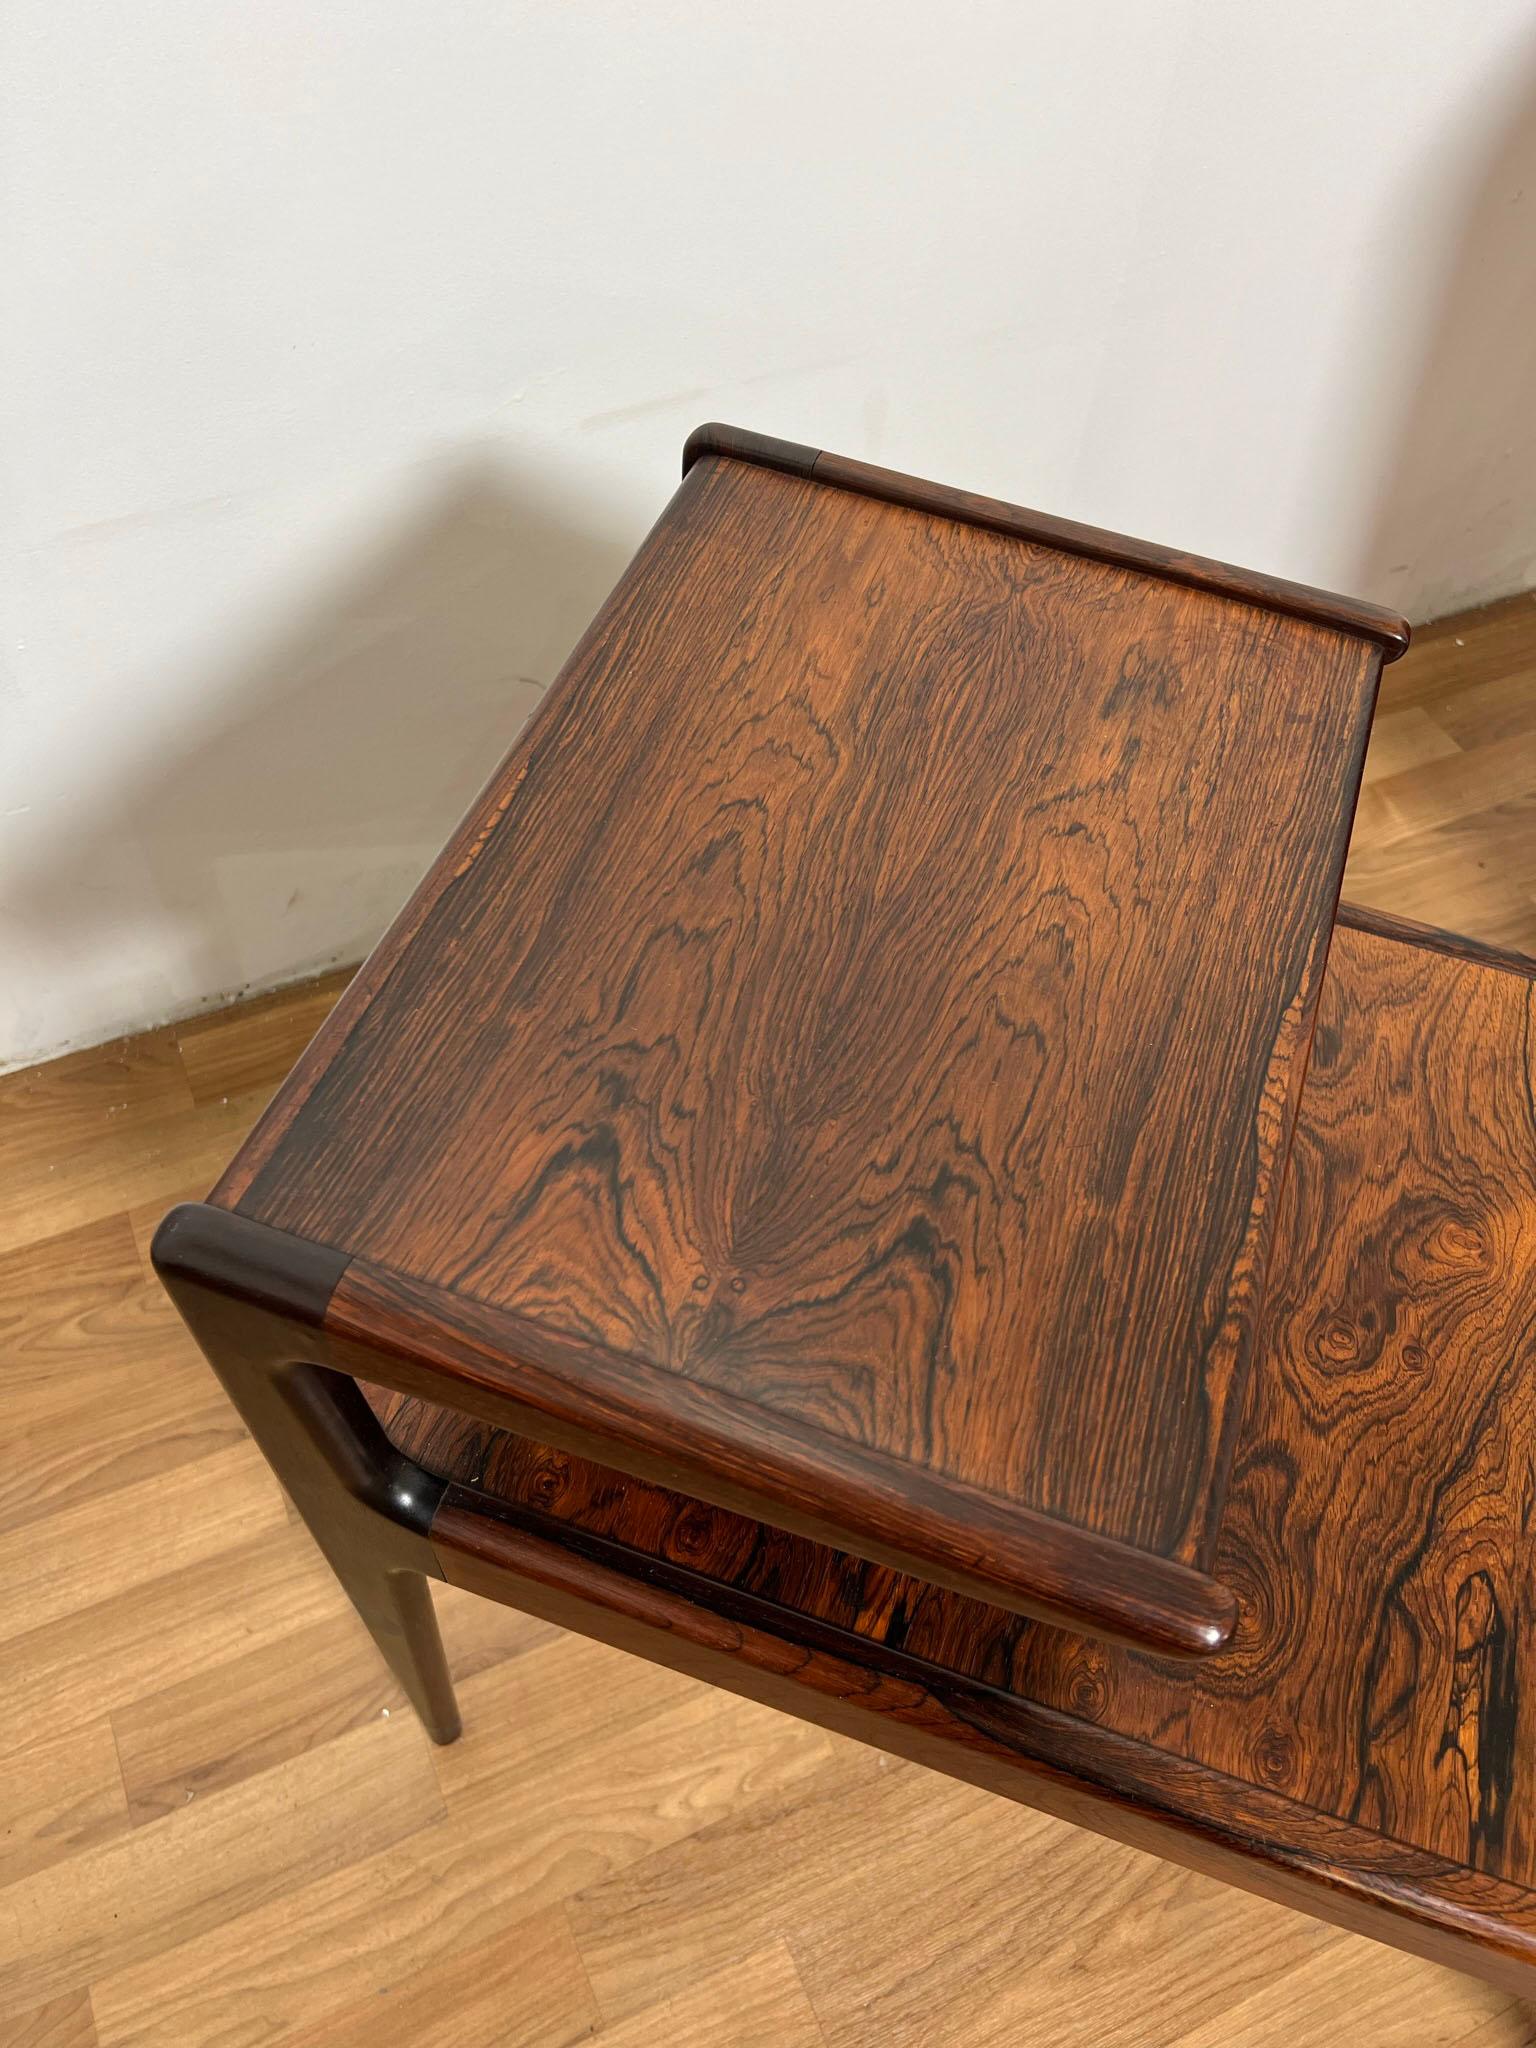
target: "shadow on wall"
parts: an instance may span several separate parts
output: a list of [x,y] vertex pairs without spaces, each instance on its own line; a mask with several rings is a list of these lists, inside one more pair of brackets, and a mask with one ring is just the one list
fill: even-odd
[[1424,213],[1445,209],[1445,268],[1435,287],[1416,365],[1411,361],[1408,401],[1381,496],[1362,549],[1356,581],[1361,592],[1404,607],[1419,622],[1536,582],[1536,71],[1534,66],[1519,90],[1488,95],[1485,167],[1451,203],[1429,183],[1404,197],[1404,225],[1421,233]]
[[[628,559],[628,547],[582,530],[547,498],[522,495],[500,461],[461,466],[420,513],[325,598],[230,672],[210,674],[194,699],[208,714],[166,735],[151,764],[95,808],[88,832],[53,841],[29,870],[10,877],[38,965],[111,991],[113,953],[127,942],[170,963],[157,971],[161,1015],[173,1015],[367,952],[502,755]],[[77,1036],[86,1044],[146,1020],[103,1014]]]
[[[254,656],[204,679],[191,720],[166,733],[157,754],[92,807],[88,829],[54,832],[14,882],[14,910],[31,962],[17,984],[55,985],[73,1042],[82,1043],[366,952],[514,736],[624,564],[630,549],[601,528],[603,512],[562,501],[547,476],[525,484],[502,451],[460,464],[405,527]],[[1536,80],[1489,98],[1486,167],[1464,193],[1448,195],[1429,152],[1421,190],[1404,195],[1405,216],[1443,219],[1444,283],[1430,279],[1417,366],[1409,345],[1406,411],[1361,551],[1355,587],[1423,618],[1454,607],[1471,589],[1516,588],[1536,577],[1531,542],[1536,523]],[[1350,889],[1361,900],[1433,917],[1435,906],[1404,898],[1397,857]],[[51,1039],[42,996],[35,1015],[17,1020],[21,1056],[43,1058]],[[1521,901],[1536,888],[1536,833],[1506,838],[1512,868],[1528,857]],[[1365,374],[1406,351],[1379,329],[1361,338]]]

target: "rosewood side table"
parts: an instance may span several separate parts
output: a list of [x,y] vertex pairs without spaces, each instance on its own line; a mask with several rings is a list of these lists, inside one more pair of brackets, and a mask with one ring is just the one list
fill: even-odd
[[1407,629],[1369,607],[718,426],[691,437],[682,485],[519,742],[209,1198],[167,1217],[154,1256],[176,1302],[436,1739],[458,1732],[427,1581],[439,1576],[1528,1993],[1536,1983],[1536,1807],[1518,1767],[1530,1744],[1532,1446],[1536,1429],[1536,1197],[1531,966],[1336,903],[1377,678]]

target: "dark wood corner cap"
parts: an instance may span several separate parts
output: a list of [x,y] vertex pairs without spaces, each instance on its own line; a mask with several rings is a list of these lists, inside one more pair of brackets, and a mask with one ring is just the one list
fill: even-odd
[[1410,627],[1400,616],[1373,604],[1019,507],[734,426],[711,422],[695,428],[684,445],[683,474],[704,456],[721,457],[754,464],[1071,553],[1189,585],[1243,603],[1320,624],[1378,644],[1387,663],[1399,657],[1409,645]]
[[151,1247],[151,1260],[157,1274],[172,1292],[180,1284],[232,1296],[318,1329],[349,1260],[347,1255],[212,1204],[189,1202],[173,1207],[158,1225]]

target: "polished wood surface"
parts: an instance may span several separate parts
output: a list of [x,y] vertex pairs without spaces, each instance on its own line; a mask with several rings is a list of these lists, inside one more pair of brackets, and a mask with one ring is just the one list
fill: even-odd
[[415,1459],[463,1487],[444,1506],[448,1577],[484,1587],[472,1563],[509,1539],[475,1541],[469,1512],[478,1498],[523,1514],[525,1533],[560,1541],[576,1530],[600,1540],[599,1562],[642,1584],[656,1572],[624,1566],[620,1551],[653,1561],[681,1598],[740,1616],[710,1585],[747,1597],[755,1626],[792,1642],[810,1642],[797,1617],[832,1631],[825,1645],[855,1659],[864,1643],[897,1653],[882,1667],[940,1699],[954,1674],[1073,1720],[1028,1747],[1080,1772],[1095,1729],[1150,1752],[1103,1764],[1118,1783],[1138,1773],[1142,1806],[1175,1760],[1204,1769],[1161,1795],[1226,1817],[1235,1836],[1246,1800],[1280,1796],[1285,1840],[1321,1855],[1335,1821],[1444,1861],[1453,1889],[1459,1867],[1504,1881],[1504,1903],[1485,1893],[1488,1913],[1536,1922],[1536,1816],[1521,1799],[1520,1761],[1533,1741],[1531,1443],[1536,1440],[1536,1120],[1531,1091],[1536,968],[1351,910],[1335,938],[1279,1222],[1266,1337],[1239,1443],[1218,1568],[1243,1591],[1243,1622],[1233,1648],[1192,1668],[1109,1651],[527,1442],[414,1403],[386,1408],[391,1434]]
[[[177,1473],[185,1506],[231,1481],[217,1454],[241,1440],[240,1424],[141,1259],[167,1201],[202,1194],[291,1059],[311,1014],[300,990],[249,1026],[245,1010],[199,1021],[195,1056],[168,1031],[0,1080],[0,1362],[11,1447],[0,1517],[32,1554],[53,1551],[75,1603],[3,1644],[8,1709],[0,1724],[1,2038],[56,2048],[201,2047],[245,2035],[311,2048],[507,2048],[510,2014],[525,2048],[565,2048],[574,2039],[732,2048],[737,2040],[989,2048],[1006,2039],[1052,2048],[1337,2048],[1529,2048],[1536,2006],[1193,1873],[448,1588],[439,1599],[468,1729],[457,1749],[432,1752],[302,1528],[271,1508],[255,1450],[226,1516],[200,1512],[170,1557],[140,1537],[143,1480]],[[1479,873],[1536,883],[1488,821],[1485,856],[1458,828],[1425,827],[1412,896],[1376,901],[1510,943],[1503,902],[1477,896]],[[1478,617],[1454,624],[1466,638],[1466,691],[1455,693],[1451,628],[1426,698],[1473,758],[1498,742],[1494,715],[1536,663],[1536,641],[1490,647]],[[97,1555],[107,1535],[137,1562],[99,1599],[72,1558]],[[1383,720],[1410,708],[1424,632],[1385,680]],[[1404,817],[1415,771],[1398,752],[1380,764]],[[1363,814],[1352,854],[1372,845]]]
[[[580,1454],[601,1457],[617,1435],[626,1445],[631,1471],[681,1485],[707,1465],[711,1499],[748,1514],[755,1510],[764,1469],[782,1468],[776,1427],[750,1401],[732,1404],[722,1421],[720,1401],[701,1402],[651,1367],[561,1339],[542,1324],[353,1259],[345,1266],[325,1316],[328,1355],[339,1369],[405,1394],[454,1404],[500,1426],[552,1436]],[[1046,1517],[1023,1515],[978,1490],[935,1489],[923,1473],[893,1469],[854,1450],[830,1456],[811,1435],[798,1448],[794,1489],[781,1488],[775,1504],[776,1523],[820,1542],[856,1523],[863,1555],[901,1567],[921,1547],[929,1581],[954,1587],[1001,1586],[1015,1605],[1026,1581],[1030,1611],[1085,1613],[1104,1636],[1156,1643],[1176,1656],[1211,1647],[1229,1634],[1236,1609],[1231,1591],[1199,1574]],[[218,1244],[220,1225],[268,1230],[228,1211],[209,1209],[186,1221],[199,1237]],[[273,1231],[277,1263],[306,1241]]]
[[1180,568],[1145,573],[879,492],[705,451],[511,759],[215,1196],[249,1218],[353,1257],[344,1290],[358,1340],[421,1351],[488,1384],[558,1442],[1017,1610],[1183,1655],[1210,1651],[1231,1633],[1233,1595],[1205,1574],[1262,1282],[1277,1169],[1286,1145],[1382,650],[1376,637],[1194,586]]
[[[1335,913],[1342,833],[1382,657],[1377,639],[1079,547],[1048,546],[997,513],[795,453],[704,443],[678,495],[519,748],[214,1195],[162,1224],[152,1255],[223,1379],[439,1740],[455,1731],[422,1578],[428,1570],[933,1764],[1520,1987],[1536,1977],[1536,1903],[1517,1806],[1527,1325],[1536,1255],[1512,1222],[1533,1206],[1527,971]],[[374,1453],[358,1380],[583,1459],[572,1511],[487,1484],[483,1435],[434,1472],[397,1406]],[[644,1481],[669,1490],[649,1518],[688,1523],[688,1563],[583,1520],[585,1499],[620,1512]],[[768,1585],[741,1582],[712,1552],[771,1557]]]
[[720,423],[708,423],[693,431],[684,447],[684,473],[703,457],[720,456],[761,464],[868,496],[1136,571],[1148,573],[1299,618],[1329,624],[1376,641],[1388,661],[1399,659],[1409,644],[1409,628],[1397,614],[1373,604],[1014,505],[850,458]]

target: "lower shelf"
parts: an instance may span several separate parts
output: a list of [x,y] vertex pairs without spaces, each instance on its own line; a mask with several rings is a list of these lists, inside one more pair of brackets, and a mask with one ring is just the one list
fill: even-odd
[[448,1493],[432,1528],[439,1562],[447,1581],[985,1788],[1437,1962],[1463,1969],[1527,1997],[1536,1987],[1536,1893],[1067,1713],[933,1667],[699,1578],[561,1527],[514,1520],[462,1488]]

